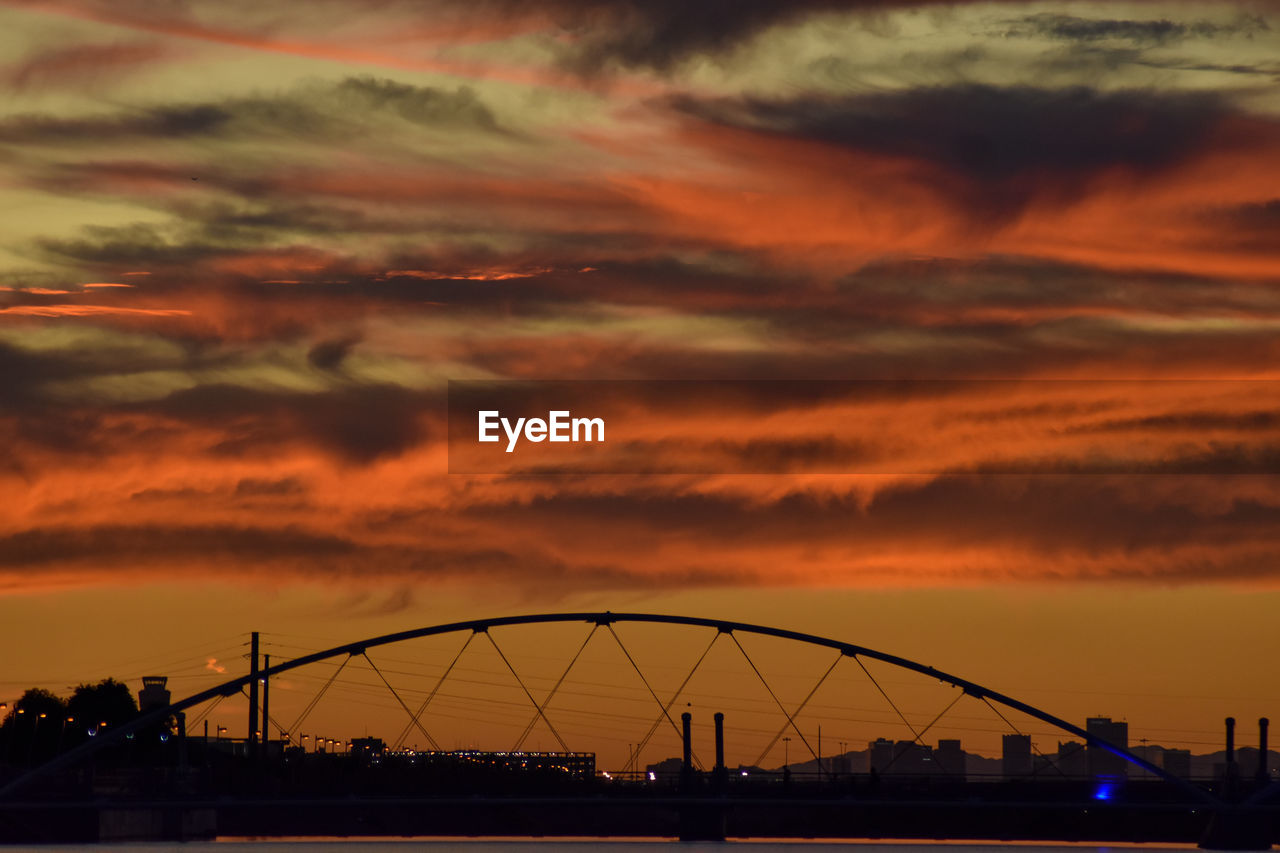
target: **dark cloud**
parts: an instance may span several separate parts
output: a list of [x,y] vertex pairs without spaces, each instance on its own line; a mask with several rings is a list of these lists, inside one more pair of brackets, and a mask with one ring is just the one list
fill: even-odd
[[1158,45],[1181,41],[1190,38],[1213,38],[1238,35],[1250,35],[1269,30],[1269,25],[1259,16],[1248,16],[1228,24],[1216,24],[1206,20],[1178,22],[1167,19],[1142,20],[1087,18],[1064,14],[1045,12],[1011,21],[1006,36],[1038,36],[1069,41],[1086,42],[1115,39],[1146,45]]
[[515,0],[490,0],[483,2],[453,3],[463,14],[550,17],[555,26],[575,36],[564,60],[569,67],[582,72],[595,72],[614,64],[626,68],[643,68],[667,72],[689,59],[701,56],[715,57],[731,50],[774,27],[790,24],[816,14],[873,11],[908,6],[942,5],[947,0],[704,0],[695,3],[682,0],[542,0],[532,3]]
[[1274,432],[1280,431],[1280,409],[1274,410],[1261,410],[1235,414],[1206,411],[1104,421],[1093,425],[1071,427],[1070,432],[1106,432],[1135,430],[1148,431],[1156,430],[1163,431],[1192,432],[1214,430],[1253,432],[1257,431]]
[[234,494],[238,497],[269,497],[300,494],[306,491],[306,487],[299,479],[292,477],[277,479],[266,479],[244,478],[237,482]]
[[[875,155],[914,159],[923,169],[917,180],[954,201],[976,223],[1010,218],[1035,199],[1067,204],[1088,193],[1089,179],[1118,168],[1135,177],[1154,178],[1216,145],[1220,151],[1226,142],[1216,133],[1233,112],[1223,97],[1212,92],[1097,91],[1087,87],[1051,88],[961,85],[853,95],[802,95],[783,100],[748,97],[712,100],[681,97],[672,102],[675,108],[707,122]],[[832,181],[857,178],[833,173]]]
[[1252,230],[1265,230],[1274,233],[1280,231],[1280,199],[1274,199],[1264,202],[1242,205],[1227,213],[1233,224]]
[[784,100],[749,98],[706,100],[682,98],[674,102],[678,110],[718,124],[830,144],[862,152],[907,157],[942,168],[941,182],[951,175],[966,182],[957,191],[964,201],[988,212],[1017,210],[1039,191],[1070,195],[1084,191],[1079,182],[1101,170],[1119,167],[1147,176],[1169,168],[1206,149],[1216,125],[1231,112],[1223,100],[1214,93],[1103,92],[1081,86],[1066,90],[970,85],[922,88],[898,92],[834,96],[804,95]]
[[[44,239],[37,241],[37,247],[48,257],[85,264],[114,266],[120,268],[142,269],[190,267],[214,257],[243,249],[217,245],[194,234],[175,233],[175,229],[149,223],[105,226],[91,225],[83,227],[81,237],[70,239]],[[191,226],[184,224],[177,231],[192,231]]]
[[67,371],[65,367],[56,366],[53,360],[33,355],[24,350],[0,342],[0,382],[0,407],[11,411],[20,403],[38,399],[40,386],[44,381],[65,376]]
[[[642,529],[652,544],[733,542],[733,548],[747,553],[784,544],[820,551],[855,544],[867,555],[905,553],[914,544],[940,549],[986,548],[1042,554],[1047,560],[1074,564],[1082,554],[1106,577],[1108,563],[1125,564],[1137,553],[1149,554],[1152,578],[1167,570],[1177,577],[1184,562],[1177,554],[1180,548],[1221,547],[1220,560],[1231,563],[1228,545],[1274,553],[1280,548],[1280,506],[1242,497],[1224,506],[1188,504],[1178,493],[1189,485],[1202,489],[1231,484],[1230,478],[1195,477],[1182,483],[1172,476],[1138,489],[1128,477],[1066,476],[947,476],[922,484],[903,484],[880,492],[868,503],[855,497],[797,494],[766,502],[752,496],[677,494],[637,490],[627,494],[599,495],[558,494],[514,505],[492,505],[468,509],[465,516],[517,529],[575,532],[585,549],[602,542],[625,540]],[[1256,565],[1226,570],[1219,564],[1205,567],[1197,579],[1189,571],[1180,579],[1223,580],[1245,568],[1253,576]],[[1029,564],[1010,573],[1028,578],[1051,577],[1052,569]],[[1273,560],[1265,574],[1274,577],[1277,571]]]
[[1202,221],[1216,230],[1215,242],[1219,246],[1229,246],[1243,252],[1253,252],[1274,256],[1279,251],[1277,237],[1280,233],[1280,198],[1267,201],[1240,205],[1212,210],[1202,215]]
[[331,371],[340,369],[343,362],[360,341],[359,337],[345,337],[337,339],[319,342],[310,349],[307,354],[308,361],[316,368]]
[[96,145],[112,140],[125,140],[134,138],[169,139],[217,133],[230,122],[233,113],[220,106],[204,104],[185,106],[165,106],[113,115],[68,118],[39,115],[18,115],[0,121],[0,144],[37,144],[82,143]]
[[571,63],[582,70],[595,69],[612,62],[628,67],[646,67],[666,71],[695,54],[714,54],[726,51],[771,27],[797,20],[815,12],[848,9],[881,4],[841,0],[802,0],[798,2],[777,2],[773,0],[706,0],[692,4],[681,0],[563,0],[548,5],[560,13],[564,26],[584,33],[585,39],[572,53]]
[[229,98],[214,102],[135,107],[84,116],[66,117],[39,114],[15,115],[0,121],[0,144],[22,145],[79,144],[98,146],[115,141],[168,140],[192,137],[246,138],[294,137],[313,142],[351,142],[374,133],[367,125],[380,117],[401,119],[422,126],[493,133],[504,132],[492,110],[466,85],[451,89],[415,86],[367,76],[349,78],[334,84],[309,84],[276,94]]
[[[83,346],[31,352],[0,343],[0,437],[14,454],[32,448],[73,456],[109,456],[131,446],[158,446],[190,430],[218,429],[221,439],[204,451],[213,457],[240,456],[266,457],[301,441],[349,464],[365,464],[402,453],[430,438],[432,420],[443,417],[443,401],[438,394],[413,391],[392,385],[347,383],[314,393],[256,390],[231,385],[205,384],[141,402],[112,403],[96,399],[91,389],[95,382],[118,382],[154,371],[176,374],[227,369],[254,371],[254,356],[228,347],[170,337],[182,347],[134,348],[105,337],[95,347],[92,334]],[[356,342],[335,340],[317,357],[334,371],[340,367],[339,349]],[[50,384],[82,388],[79,398],[68,389],[53,395]],[[255,484],[245,483],[243,495]]]
[[39,415],[43,409],[56,414],[59,408],[48,401],[47,388],[52,383],[78,381],[183,367],[170,356],[163,356],[107,341],[101,342],[98,346],[82,348],[73,346],[49,349],[24,349],[0,342],[0,414],[11,413],[21,408],[28,415]]
[[473,546],[387,545],[352,534],[312,531],[302,527],[180,524],[115,524],[92,526],[44,526],[0,536],[0,568],[19,568],[30,571],[72,567],[91,573],[110,572],[112,580],[143,579],[156,572],[169,573],[177,566],[193,566],[246,575],[285,570],[298,578],[347,577],[366,582],[373,578],[380,582],[398,578],[414,581],[458,580],[499,582],[537,599],[573,591],[657,588],[668,584],[711,585],[725,580],[717,572],[675,568],[663,574],[584,559],[571,561],[528,547],[517,549],[478,543]]
[[332,89],[331,97],[345,110],[355,110],[361,113],[391,112],[412,123],[428,126],[472,127],[496,132],[501,130],[495,114],[469,87],[461,86],[451,91],[430,87],[415,86],[384,79],[365,76],[349,78]]
[[229,557],[270,561],[291,557],[340,558],[353,552],[356,545],[340,536],[279,528],[260,528],[225,526],[183,527],[108,525],[77,528],[34,528],[0,538],[0,565],[32,567],[69,562],[102,561],[117,566],[137,557],[175,559],[200,557],[217,559]]
[[215,456],[262,456],[284,447],[295,446],[299,439],[313,444],[350,464],[366,464],[387,457],[394,457],[427,440],[431,415],[443,412],[438,396],[392,386],[374,385],[352,386],[319,393],[270,393],[231,386],[205,385],[138,406],[133,409],[197,424],[222,426],[225,437],[207,451]]

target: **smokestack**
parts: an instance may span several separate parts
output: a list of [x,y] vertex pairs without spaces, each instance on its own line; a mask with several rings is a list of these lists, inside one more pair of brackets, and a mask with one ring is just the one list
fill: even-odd
[[687,789],[692,783],[692,753],[691,722],[692,716],[690,712],[683,712],[682,717],[683,759],[681,771],[681,785]]
[[1269,719],[1263,716],[1259,721],[1259,754],[1257,774],[1257,778],[1260,783],[1269,780],[1268,757],[1268,735]]
[[683,741],[683,770],[687,775],[692,769],[691,720],[692,716],[690,712],[683,712],[682,717]]
[[1226,733],[1225,760],[1229,774],[1235,764],[1234,737],[1235,721],[1234,717],[1228,717],[1225,719]]
[[250,669],[248,730],[247,737],[250,744],[257,744],[257,736],[259,716],[258,685],[259,632],[251,632]]
[[[718,771],[725,771],[724,752],[724,713],[718,712],[714,715],[715,735],[715,769]],[[1265,728],[1263,737],[1265,742]]]

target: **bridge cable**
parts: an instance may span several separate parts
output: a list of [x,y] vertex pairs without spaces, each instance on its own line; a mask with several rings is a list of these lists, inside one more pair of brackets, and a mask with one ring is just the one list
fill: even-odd
[[[1025,736],[1009,719],[994,706],[990,702],[984,695],[981,700],[1007,725],[1017,734],[1021,736]],[[1042,758],[1046,760],[1051,768],[1057,771],[1060,776],[1067,779],[1067,774],[1060,768],[1055,760],[1051,759],[1032,744],[1028,736],[1028,742],[1032,749]],[[1036,775],[1033,767],[1032,776]]]
[[[928,750],[929,748],[923,741],[924,735],[948,712],[967,694],[961,692],[941,711],[937,714],[929,724],[920,730],[919,734],[913,742]],[[896,751],[889,762],[881,771],[887,771],[901,756],[907,753]],[[954,775],[942,767],[943,774],[949,776]]]
[[786,718],[788,723],[814,758],[821,763],[816,752],[802,732],[796,725],[792,716],[788,712],[749,655],[733,633],[730,636],[775,703]]
[[467,636],[465,641],[435,685],[419,707],[417,712],[413,716],[413,720],[405,726],[393,745],[393,749],[399,749],[417,720],[422,716],[457,663],[470,644],[476,633],[471,631]]
[[[276,719],[268,713],[266,716],[268,725],[263,725],[262,738],[264,745],[269,739],[269,724],[275,724],[279,732],[283,735],[290,733]],[[249,696],[245,687],[241,687],[240,693],[248,700]]]
[[337,668],[309,703],[303,710],[292,726],[289,731],[294,732],[300,731],[302,725],[335,680],[354,655],[348,653],[348,655]]
[[223,695],[216,698],[206,706],[204,710],[190,721],[189,725],[193,726],[197,725],[209,716],[227,696]]
[[860,667],[890,706],[911,732],[915,741],[919,741],[920,735],[907,719],[903,713],[858,657],[854,655],[854,660],[858,663]]
[[[838,664],[845,655],[840,651],[831,665],[824,673],[792,714],[792,718],[798,716]],[[760,766],[770,750],[775,746],[777,742],[785,733],[788,724],[784,724],[754,762],[756,766]],[[819,775],[824,773],[820,756],[818,762]]]
[[435,751],[441,751],[440,746],[412,712],[396,690],[389,682],[368,655],[366,651],[362,651],[361,654],[404,710],[410,717],[413,723],[428,741]]
[[516,681],[535,708],[537,714],[547,726],[565,753],[571,752],[564,740],[539,705],[504,653],[496,643],[490,633],[486,630],[485,635],[507,667]]
[[[267,725],[264,725],[261,733],[262,737],[262,742],[265,744],[269,738],[269,724],[274,723],[279,731],[282,735],[288,733],[286,729],[272,716],[268,712],[267,717]],[[247,687],[242,686],[239,693],[248,701],[249,695],[247,691]]]
[[519,750],[536,725],[539,716],[550,703],[576,663],[590,641],[600,626],[597,622],[592,628],[566,668],[539,707],[537,711],[517,740],[511,751],[515,752]]
[[[683,692],[689,682],[720,637],[722,632],[717,631],[711,642],[696,661],[666,705],[662,707],[662,712],[655,720],[646,735],[636,746],[632,759],[633,764],[660,726],[663,719],[665,718],[674,724],[669,715],[669,710]],[[703,769],[703,765],[694,752],[694,760],[699,769]],[[682,730],[679,735],[683,738]]]

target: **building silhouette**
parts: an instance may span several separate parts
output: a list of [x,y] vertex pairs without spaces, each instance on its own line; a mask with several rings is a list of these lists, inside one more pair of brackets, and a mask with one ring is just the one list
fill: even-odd
[[381,738],[371,737],[352,738],[349,748],[350,753],[366,759],[372,759],[382,756],[387,750],[386,743]]
[[683,759],[679,757],[671,757],[645,767],[647,780],[665,783],[674,783],[681,778],[684,766]]
[[1187,749],[1177,749],[1165,748],[1163,755],[1163,769],[1167,772],[1184,779],[1191,777],[1191,752]]
[[159,708],[163,708],[171,704],[171,695],[167,688],[167,676],[146,676],[142,679],[143,687],[138,693],[138,704],[140,712],[145,712]]
[[916,776],[934,775],[938,772],[929,747],[912,740],[899,740],[894,745],[894,760],[889,772],[893,774]]
[[1074,741],[1058,742],[1056,766],[1061,775],[1070,778],[1086,778],[1089,774],[1088,754],[1085,743]]
[[1032,774],[1033,767],[1030,735],[1006,734],[1002,736],[1002,774],[1006,779],[1026,777]]
[[943,775],[952,779],[963,781],[966,775],[966,757],[959,739],[940,739],[933,755],[936,768]]
[[[1129,762],[1090,742],[1087,748],[1089,774],[1093,776],[1127,776]],[[1117,722],[1108,717],[1093,717],[1086,720],[1086,731],[1092,736],[1122,749],[1128,749],[1128,722]]]
[[868,743],[868,772],[873,771],[880,774],[884,774],[894,762],[894,742],[883,737]]

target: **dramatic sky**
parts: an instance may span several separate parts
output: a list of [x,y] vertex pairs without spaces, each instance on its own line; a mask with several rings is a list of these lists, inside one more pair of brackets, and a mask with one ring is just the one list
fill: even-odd
[[[1251,680],[1250,665],[1280,650],[1280,206],[1280,7],[1266,3],[968,3],[724,0],[326,0],[303,3],[54,0],[0,3],[0,637],[0,701],[32,685],[141,674],[134,661],[190,666],[180,653],[254,629],[338,640],[464,617],[583,607],[663,611],[764,621],[914,656],[1070,715],[1123,714],[1155,740],[1212,741],[1221,716],[1280,715],[1280,687]],[[444,394],[448,379],[1034,379],[999,399],[963,383],[895,405],[889,421],[839,407],[704,406],[703,443],[654,450],[723,461],[699,474],[521,476],[448,474]],[[1134,454],[1132,470],[1096,455],[1104,438]],[[762,456],[786,460],[786,473],[741,474]],[[851,459],[905,457],[861,476]],[[1024,474],[994,473],[1015,458]]]

